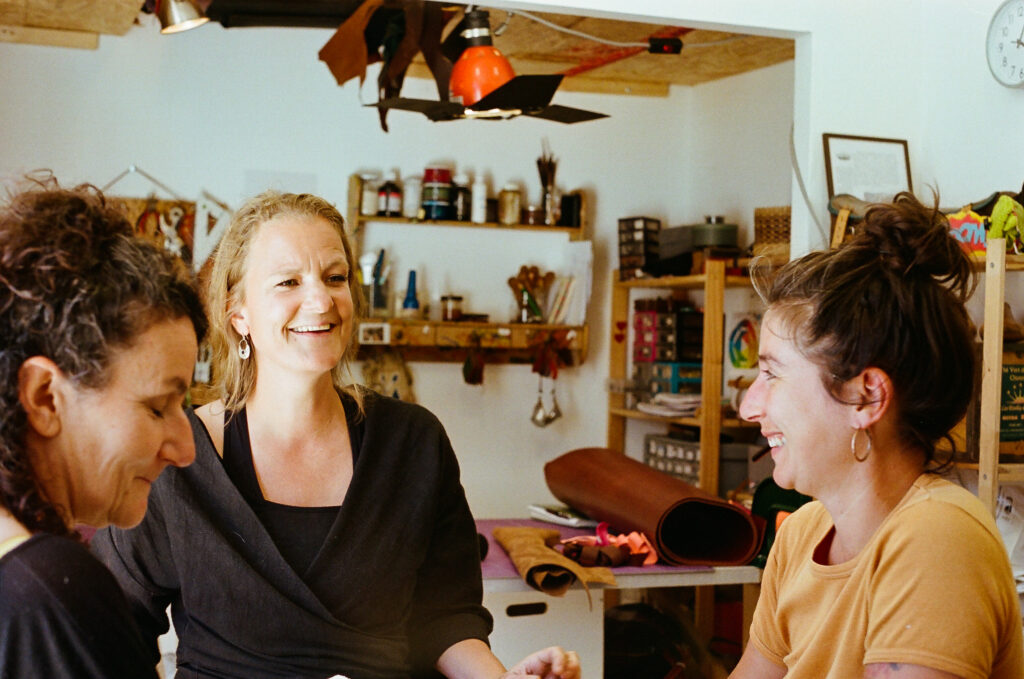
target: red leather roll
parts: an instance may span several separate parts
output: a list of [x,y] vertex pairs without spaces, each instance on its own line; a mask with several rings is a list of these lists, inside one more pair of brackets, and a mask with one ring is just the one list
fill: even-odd
[[641,531],[647,536],[664,562],[679,565],[735,566],[747,564],[758,550],[760,535],[748,512],[696,487],[663,473],[613,450],[602,448],[584,448],[568,452],[544,465],[546,482],[553,495],[563,502],[620,531]]

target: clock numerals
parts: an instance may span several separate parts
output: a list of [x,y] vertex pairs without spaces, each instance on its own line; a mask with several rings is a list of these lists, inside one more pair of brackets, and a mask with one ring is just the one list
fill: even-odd
[[987,48],[986,52],[990,71],[999,83],[1009,87],[1024,87],[1024,0],[1005,0],[992,16],[986,39]]

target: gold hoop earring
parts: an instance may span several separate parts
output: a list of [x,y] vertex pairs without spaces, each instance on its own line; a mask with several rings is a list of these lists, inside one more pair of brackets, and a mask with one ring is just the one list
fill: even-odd
[[[872,441],[871,436],[867,429],[855,429],[851,441],[850,448],[853,458],[858,462],[863,462],[867,460],[872,450]],[[867,438],[867,445],[863,455],[857,455],[857,443],[858,433],[864,432]]]
[[247,339],[247,336],[243,336],[239,341],[238,346],[238,353],[239,357],[243,360],[247,360],[251,354],[251,350],[250,345]]

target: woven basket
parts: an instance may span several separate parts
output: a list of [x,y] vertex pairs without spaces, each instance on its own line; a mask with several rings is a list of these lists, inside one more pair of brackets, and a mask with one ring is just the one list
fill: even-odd
[[779,207],[754,208],[754,240],[756,244],[761,245],[784,243],[788,245],[790,238],[791,206],[782,206]]

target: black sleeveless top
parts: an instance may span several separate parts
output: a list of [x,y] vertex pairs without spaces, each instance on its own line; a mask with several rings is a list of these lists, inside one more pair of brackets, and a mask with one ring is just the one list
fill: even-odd
[[[222,462],[228,476],[264,526],[285,560],[303,580],[327,537],[341,506],[314,507],[300,507],[275,503],[265,499],[260,488],[254,465],[245,408],[232,417],[226,412]],[[365,423],[352,399],[346,396],[342,397],[352,450],[354,469],[360,451]]]

